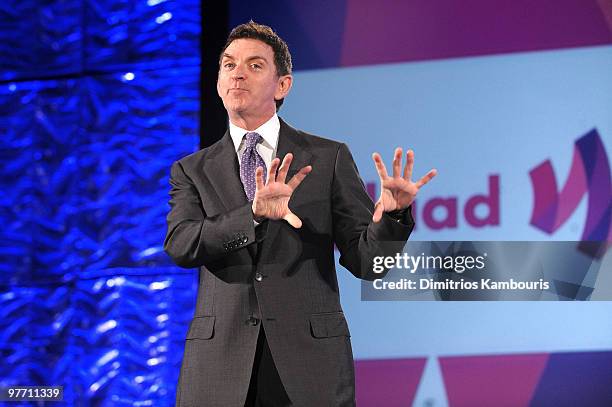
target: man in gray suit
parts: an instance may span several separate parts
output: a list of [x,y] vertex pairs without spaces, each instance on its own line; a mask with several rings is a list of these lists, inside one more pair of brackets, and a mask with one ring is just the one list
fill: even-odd
[[174,163],[171,169],[170,211],[164,248],[179,266],[200,268],[199,288],[195,314],[188,331],[177,393],[177,406],[355,406],[354,370],[349,330],[340,304],[334,257],[334,243],[340,251],[340,263],[358,278],[370,280],[384,276],[372,272],[372,257],[382,255],[393,255],[402,249],[414,226],[410,208],[419,188],[435,176],[435,169],[416,182],[410,181],[415,154],[408,150],[406,164],[402,172],[402,149],[395,149],[391,175],[377,153],[372,156],[381,180],[381,195],[375,205],[367,194],[347,146],[294,129],[277,116],[276,112],[291,89],[291,59],[286,43],[268,27],[251,22],[237,27],[231,33],[221,56],[218,78],[218,92],[229,115],[229,129],[220,141]]

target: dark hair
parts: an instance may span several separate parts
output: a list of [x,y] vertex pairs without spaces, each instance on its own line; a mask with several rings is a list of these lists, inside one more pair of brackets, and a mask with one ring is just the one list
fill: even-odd
[[[236,39],[255,39],[263,42],[272,48],[274,55],[274,62],[276,70],[278,76],[289,75],[292,71],[292,66],[291,55],[285,41],[281,38],[268,26],[256,23],[252,20],[247,23],[242,24],[236,27],[231,31],[220,55],[219,63],[221,63],[223,54],[229,45]],[[283,99],[275,100],[277,112],[283,103]]]

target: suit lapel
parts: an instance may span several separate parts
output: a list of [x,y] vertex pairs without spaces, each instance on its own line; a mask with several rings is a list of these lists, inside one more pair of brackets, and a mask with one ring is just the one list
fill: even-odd
[[[312,160],[312,155],[309,151],[303,137],[299,133],[298,131],[290,126],[279,118],[281,126],[280,125],[279,137],[276,156],[282,160],[287,153],[293,153],[293,159],[286,180],[289,181],[294,174],[298,172],[301,168],[310,164]],[[270,221],[267,230],[266,235],[262,249],[262,255],[273,247],[273,243],[282,226],[287,222],[283,220]]]
[[288,173],[287,182],[291,177],[292,175],[311,162],[312,154],[308,151],[307,147],[304,143],[303,137],[300,136],[298,131],[290,126],[281,119],[279,117],[280,125],[279,137],[276,156],[282,160],[287,153],[293,153],[293,160]]
[[228,130],[217,145],[210,151],[209,155],[204,162],[204,173],[215,190],[223,205],[227,211],[237,208],[247,203],[247,199],[239,173],[239,164],[235,148]]

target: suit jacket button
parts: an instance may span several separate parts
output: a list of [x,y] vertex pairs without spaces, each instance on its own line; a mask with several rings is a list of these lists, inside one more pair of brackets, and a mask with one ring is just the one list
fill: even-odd
[[253,326],[257,326],[259,322],[259,319],[255,317],[251,316],[246,322]]
[[255,275],[255,280],[259,282],[263,281],[264,276],[260,273],[258,271]]

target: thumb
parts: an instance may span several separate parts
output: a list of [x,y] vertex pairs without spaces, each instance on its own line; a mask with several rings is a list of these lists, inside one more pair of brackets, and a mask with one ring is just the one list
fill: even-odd
[[384,209],[384,207],[381,201],[379,200],[375,205],[374,211],[372,219],[375,223],[379,222],[382,216]]
[[301,228],[302,224],[302,221],[294,214],[290,211],[288,211],[288,213],[282,218],[286,221],[293,227],[297,229]]

